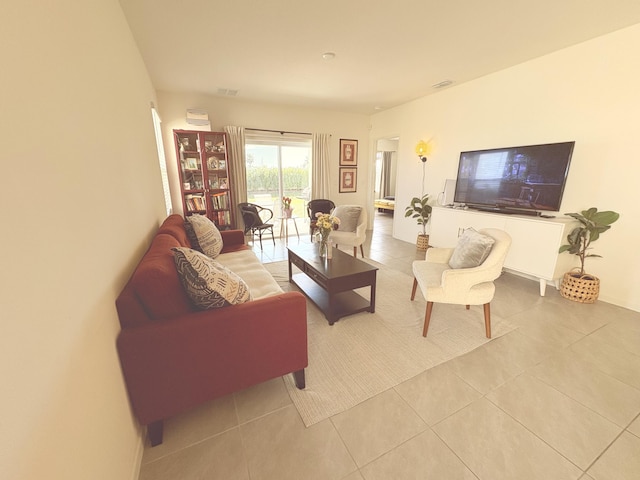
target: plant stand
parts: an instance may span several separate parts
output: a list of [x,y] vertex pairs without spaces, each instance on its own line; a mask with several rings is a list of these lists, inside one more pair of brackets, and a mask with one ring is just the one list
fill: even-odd
[[420,251],[426,251],[429,247],[429,235],[418,234],[417,241],[416,246],[417,244],[417,250]]
[[599,293],[600,279],[594,276],[587,274],[581,275],[575,272],[567,272],[564,275],[560,291],[561,296],[572,301],[591,304],[597,300]]

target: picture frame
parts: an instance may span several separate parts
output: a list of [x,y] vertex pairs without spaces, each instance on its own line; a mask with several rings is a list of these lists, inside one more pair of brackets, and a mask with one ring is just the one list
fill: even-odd
[[212,156],[207,159],[207,168],[210,170],[214,170],[218,169],[218,160],[216,157]]
[[198,168],[197,159],[193,157],[186,157],[184,161],[185,167],[183,167],[187,170],[198,170]]
[[339,170],[339,193],[351,193],[357,191],[357,168],[351,167],[340,167]]
[[357,166],[358,146],[358,141],[353,139],[340,139],[340,166]]

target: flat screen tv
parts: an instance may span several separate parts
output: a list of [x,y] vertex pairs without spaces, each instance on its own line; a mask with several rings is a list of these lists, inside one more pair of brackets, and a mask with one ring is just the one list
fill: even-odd
[[501,148],[473,151],[461,152],[459,162],[454,199],[454,204],[460,204],[481,210],[509,213],[517,213],[540,215],[542,211],[559,211],[575,142],[568,142],[548,144]]

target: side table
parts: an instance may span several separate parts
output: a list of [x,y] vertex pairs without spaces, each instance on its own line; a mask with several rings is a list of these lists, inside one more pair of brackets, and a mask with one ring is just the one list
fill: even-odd
[[296,219],[295,215],[290,217],[279,217],[280,225],[280,238],[285,238],[285,244],[288,244],[289,228],[289,221],[292,221],[295,228],[296,234],[299,240],[299,232],[297,226]]

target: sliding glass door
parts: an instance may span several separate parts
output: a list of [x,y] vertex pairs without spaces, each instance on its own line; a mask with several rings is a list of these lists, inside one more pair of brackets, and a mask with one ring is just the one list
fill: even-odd
[[245,144],[247,187],[247,193],[248,201],[273,210],[276,219],[282,216],[282,197],[290,197],[294,216],[301,218],[306,218],[306,204],[309,199],[310,190],[311,160],[311,140],[309,135],[279,134],[281,133],[247,131]]

